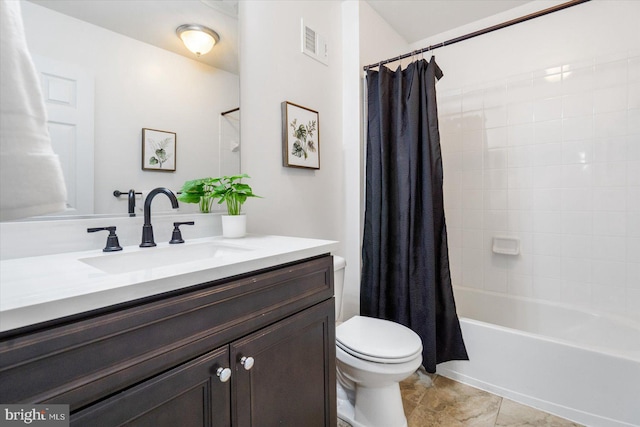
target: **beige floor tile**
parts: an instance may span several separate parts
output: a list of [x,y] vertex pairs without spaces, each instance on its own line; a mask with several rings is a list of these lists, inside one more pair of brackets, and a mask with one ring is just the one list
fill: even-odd
[[503,399],[497,418],[496,426],[505,427],[572,427],[581,425],[572,422],[530,407],[512,401],[507,399]]

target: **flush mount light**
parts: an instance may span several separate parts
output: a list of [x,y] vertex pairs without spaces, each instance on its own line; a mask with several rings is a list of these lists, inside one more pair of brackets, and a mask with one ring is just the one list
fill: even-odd
[[186,24],[180,26],[176,29],[176,33],[180,38],[188,49],[199,57],[200,56],[209,52],[220,39],[219,35],[214,31],[204,26],[195,24]]

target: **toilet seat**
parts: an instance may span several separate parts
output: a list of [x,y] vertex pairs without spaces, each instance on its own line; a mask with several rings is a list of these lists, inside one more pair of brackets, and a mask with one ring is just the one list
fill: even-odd
[[354,316],[336,328],[336,345],[344,351],[357,358],[376,363],[395,364],[406,363],[421,355],[422,349],[421,339],[414,331],[400,324],[382,319],[360,316]]

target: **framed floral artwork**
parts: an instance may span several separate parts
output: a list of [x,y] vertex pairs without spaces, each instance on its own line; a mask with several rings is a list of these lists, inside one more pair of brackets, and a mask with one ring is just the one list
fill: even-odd
[[143,128],[142,131],[142,169],[145,170],[169,172],[174,172],[176,169],[176,150],[177,138],[176,133],[172,132]]
[[319,113],[308,108],[286,101],[282,103],[282,124],[283,146],[283,166],[290,167],[316,169],[320,169]]

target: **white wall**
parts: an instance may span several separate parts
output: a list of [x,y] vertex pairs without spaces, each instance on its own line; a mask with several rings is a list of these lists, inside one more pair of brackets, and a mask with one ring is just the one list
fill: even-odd
[[[637,18],[640,14],[640,2],[597,0],[437,50],[435,55],[445,77],[437,85],[445,176],[445,207],[448,223],[452,273],[454,284],[562,303],[640,320],[640,126],[640,36]],[[418,43],[411,48],[422,47],[528,13],[551,3],[533,2],[515,10]],[[522,254],[516,257],[491,254],[491,237],[504,234],[521,238]]]
[[[127,198],[116,199],[111,193],[117,189],[123,191],[133,188],[139,191],[147,191],[159,186],[166,186],[175,190],[179,189],[184,181],[205,176],[217,176],[219,172],[218,137],[219,113],[237,107],[239,100],[239,84],[237,76],[47,9],[29,2],[21,2],[29,49],[35,54],[82,67],[95,77],[95,212],[100,213],[127,213]],[[175,173],[141,171],[141,131],[142,127],[177,132],[177,169]],[[158,210],[169,209],[169,203],[159,198],[153,204]],[[197,210],[195,205],[183,206],[181,210]]]
[[[251,200],[245,204],[249,232],[338,240],[343,241],[343,199],[344,185],[342,139],[342,70],[341,3],[336,1],[241,1],[239,7],[241,65],[242,145],[242,171],[252,176],[250,182],[255,192],[265,198]],[[319,111],[320,170],[288,168],[282,166],[282,130],[281,105],[282,101],[288,101]],[[301,18],[312,28],[327,38],[329,46],[329,66],[325,65],[301,53]]]

